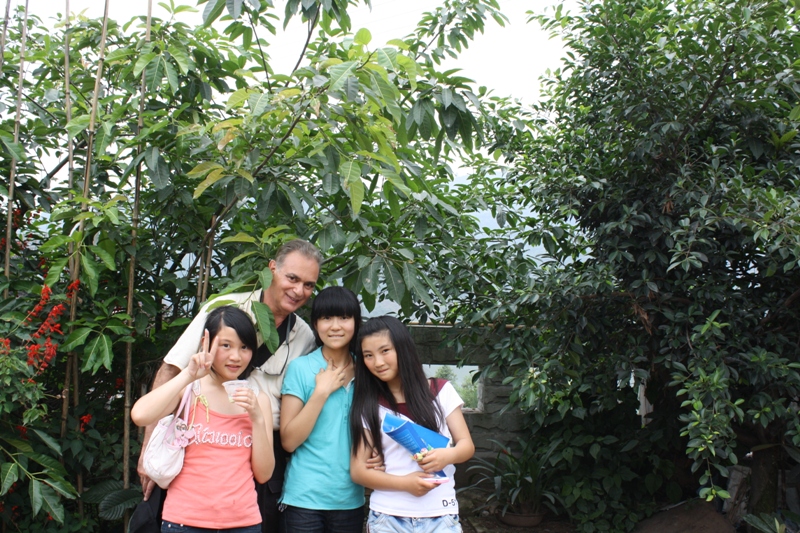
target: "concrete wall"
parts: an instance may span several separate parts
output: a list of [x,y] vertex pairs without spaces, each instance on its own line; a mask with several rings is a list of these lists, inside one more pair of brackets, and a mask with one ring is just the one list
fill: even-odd
[[[522,430],[522,418],[518,410],[510,409],[501,414],[501,410],[507,405],[510,388],[501,383],[502,378],[490,378],[479,385],[479,404],[478,409],[463,411],[476,447],[476,455],[492,461],[496,455],[497,447],[491,440],[495,440],[504,443],[514,440]],[[426,364],[442,364],[457,365],[459,361],[454,349],[446,345],[447,338],[457,333],[452,327],[422,326],[411,326],[411,331],[416,343],[422,362]],[[481,366],[487,361],[487,352],[467,348],[463,356],[465,364]],[[472,462],[457,466],[456,475],[457,486],[464,487],[469,481],[466,471]]]

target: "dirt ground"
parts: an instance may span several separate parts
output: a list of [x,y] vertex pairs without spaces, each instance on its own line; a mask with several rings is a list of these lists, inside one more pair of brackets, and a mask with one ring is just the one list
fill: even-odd
[[478,516],[466,516],[461,518],[463,533],[566,533],[572,533],[573,530],[568,522],[558,521],[551,521],[545,520],[540,525],[532,527],[511,527],[500,522],[494,515]]
[[[637,525],[633,533],[735,533],[733,526],[709,504],[702,500],[691,500],[655,514]],[[573,533],[573,529],[568,521],[555,519],[546,520],[538,526],[526,528],[508,526],[500,522],[495,515],[488,513],[476,513],[467,511],[462,507],[461,523],[464,533]]]

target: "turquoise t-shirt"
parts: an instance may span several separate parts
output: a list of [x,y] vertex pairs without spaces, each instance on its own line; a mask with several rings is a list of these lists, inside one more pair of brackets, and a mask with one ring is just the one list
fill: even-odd
[[[349,471],[351,438],[349,432],[349,412],[353,397],[353,382],[346,387],[341,387],[328,397],[312,430],[305,442],[293,452],[286,473],[281,500],[284,504],[307,509],[320,510],[344,510],[355,509],[363,505],[365,500],[363,487],[352,482]],[[282,395],[292,395],[306,403],[314,391],[318,372],[328,366],[319,348],[306,356],[290,361],[282,386]]]

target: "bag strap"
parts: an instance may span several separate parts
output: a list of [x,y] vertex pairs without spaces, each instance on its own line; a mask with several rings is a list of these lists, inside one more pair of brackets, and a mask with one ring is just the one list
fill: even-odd
[[185,422],[188,418],[190,406],[189,403],[189,399],[192,393],[192,386],[187,386],[183,396],[175,418],[183,418]]
[[165,439],[174,433],[175,427],[179,418],[182,418],[185,422],[188,418],[189,410],[189,399],[191,396],[192,390],[192,386],[187,386],[184,393],[180,404],[172,419],[167,427],[167,431],[165,433]]

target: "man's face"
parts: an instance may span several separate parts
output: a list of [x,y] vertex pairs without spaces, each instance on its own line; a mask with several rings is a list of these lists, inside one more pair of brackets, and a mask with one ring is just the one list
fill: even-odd
[[267,303],[271,307],[274,314],[284,316],[294,312],[305,304],[311,295],[316,284],[319,274],[319,266],[316,261],[298,252],[292,252],[286,256],[279,267],[274,260],[270,262],[270,269],[273,274],[273,279],[268,289]]

